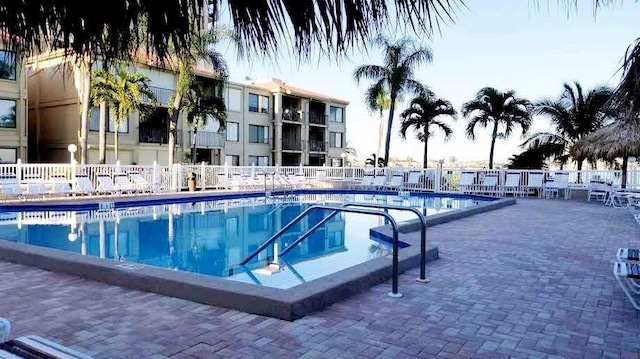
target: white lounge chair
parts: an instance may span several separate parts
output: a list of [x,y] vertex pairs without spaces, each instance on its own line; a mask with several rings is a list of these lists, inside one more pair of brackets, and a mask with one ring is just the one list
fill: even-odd
[[114,184],[118,191],[122,192],[123,193],[132,193],[137,192],[137,188],[136,187],[129,179],[126,174],[117,174],[115,175],[114,176],[115,182]]
[[527,194],[536,193],[537,192],[538,197],[542,197],[543,193],[544,185],[544,172],[529,172],[526,184],[522,186],[523,190],[527,192]]
[[463,171],[460,178],[459,187],[460,191],[464,193],[469,193],[474,191],[474,185],[476,176],[476,172],[470,171]]
[[140,173],[137,172],[133,172],[129,174],[129,178],[132,184],[135,188],[137,191],[144,192],[156,192],[156,188],[145,179]]
[[511,194],[514,196],[522,195],[524,193],[521,189],[521,172],[507,172],[506,175],[505,182],[500,188],[503,195],[507,194]]
[[51,181],[52,188],[51,193],[53,195],[61,195],[65,196],[73,193],[72,191],[70,183],[65,176],[52,176]]
[[2,193],[5,197],[12,198],[24,198],[24,194],[22,190],[20,185],[20,181],[14,176],[5,176],[0,178],[0,184]]
[[556,172],[553,181],[546,182],[544,188],[544,193],[545,197],[550,198],[554,197],[559,198],[559,192],[563,190],[564,200],[568,199],[570,196],[570,190],[568,181],[569,179],[569,174],[566,172]]
[[31,181],[27,183],[27,194],[31,197],[41,197],[43,198],[49,194],[49,191],[46,186],[44,182],[37,180],[33,181]]
[[[623,261],[614,262],[613,274],[622,289],[632,305],[636,310],[640,310],[640,306],[638,303],[637,298],[640,293],[640,271],[640,263]],[[619,252],[618,256],[620,256]]]
[[372,183],[372,188],[376,189],[380,189],[384,188],[387,182],[386,180],[386,176],[384,175],[379,175],[375,177]]
[[116,186],[112,179],[109,175],[97,175],[97,179],[98,183],[97,192],[102,193],[112,194],[116,194],[120,192],[118,188]]
[[492,174],[484,176],[480,185],[476,187],[475,192],[486,194],[498,194],[498,174]]
[[10,340],[10,324],[8,320],[0,317],[0,358],[5,359],[38,358],[78,359],[92,359],[92,357],[38,336],[34,335],[29,335]]
[[397,189],[399,190],[403,185],[404,181],[404,177],[405,176],[396,174],[391,177],[391,178],[384,186],[385,188],[392,189]]
[[420,179],[421,181],[421,176],[420,172],[409,172],[407,180],[404,184],[404,189],[409,190],[424,190],[424,188],[420,188],[421,186]]
[[374,179],[373,175],[367,174],[360,180],[362,181],[358,182],[357,187],[364,189],[369,188],[373,186]]
[[611,185],[600,181],[591,181],[589,185],[588,200],[589,202],[592,198],[598,200],[604,202],[608,199],[611,189]]
[[75,185],[74,192],[80,194],[92,195],[97,193],[97,192],[87,175],[76,175],[74,181]]

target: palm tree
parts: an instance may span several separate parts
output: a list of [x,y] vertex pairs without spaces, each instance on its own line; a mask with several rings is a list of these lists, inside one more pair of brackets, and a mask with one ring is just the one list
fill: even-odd
[[193,68],[196,64],[198,59],[204,59],[212,66],[212,70],[218,74],[217,78],[223,85],[228,76],[228,69],[222,54],[214,49],[214,45],[224,36],[234,38],[234,35],[229,36],[229,31],[217,29],[202,33],[199,37],[194,38],[190,46],[190,55],[178,56],[177,60],[178,64],[178,77],[176,87],[171,99],[172,105],[170,112],[169,138],[168,142],[169,148],[169,157],[168,162],[171,166],[174,162],[175,140],[177,132],[178,119],[183,106],[183,100],[192,87],[195,80],[195,76],[193,72]]
[[417,138],[424,143],[423,167],[428,168],[428,140],[434,133],[429,129],[433,126],[438,128],[444,133],[446,141],[451,137],[453,130],[444,122],[439,118],[442,116],[448,116],[455,120],[458,112],[455,110],[450,102],[442,99],[435,98],[435,96],[427,96],[414,98],[407,109],[401,113],[402,120],[400,133],[402,138],[406,140],[406,133],[411,128],[418,132]]
[[530,102],[523,98],[517,97],[515,91],[502,92],[494,88],[486,87],[477,92],[475,99],[463,104],[462,111],[463,116],[469,120],[466,130],[466,136],[474,141],[476,137],[475,132],[476,126],[486,127],[493,126],[489,159],[489,169],[493,169],[494,159],[494,150],[497,139],[506,139],[511,136],[517,125],[521,128],[523,136],[527,133],[531,125],[532,119],[532,106]]
[[193,128],[192,137],[191,159],[193,164],[197,163],[196,141],[198,128],[206,125],[209,119],[213,119],[218,121],[221,129],[224,128],[226,117],[226,107],[223,98],[215,93],[220,93],[224,85],[222,81],[213,80],[213,83],[205,83],[201,81],[194,81],[183,99],[183,108],[186,113],[187,123]]
[[379,97],[388,95],[390,100],[385,147],[384,166],[388,164],[392,126],[395,108],[398,101],[402,101],[407,93],[419,96],[429,95],[430,91],[423,85],[413,78],[415,70],[419,65],[432,62],[432,51],[426,47],[417,48],[412,40],[405,38],[393,43],[388,39],[379,35],[374,42],[382,49],[384,56],[384,65],[363,65],[357,68],[354,73],[354,80],[359,84],[361,80],[366,79],[376,81],[373,85],[366,90],[365,101],[370,110],[379,110]]
[[[602,127],[605,119],[614,113],[605,107],[611,96],[613,90],[604,86],[596,87],[585,94],[582,87],[578,82],[574,82],[573,87],[565,82],[562,95],[557,99],[545,99],[535,104],[534,114],[545,116],[551,121],[555,128],[555,132],[539,132],[531,135],[522,145],[531,148],[554,145],[554,151],[547,153],[547,158],[553,158],[563,167],[570,159],[573,146],[584,137]],[[580,154],[573,158],[577,164],[577,169],[581,170],[584,162],[587,158]]]
[[123,124],[124,120],[130,117],[133,112],[141,108],[143,101],[143,95],[155,102],[155,96],[148,84],[150,79],[144,75],[137,73],[130,73],[122,69],[118,69],[115,74],[109,72],[104,70],[97,70],[95,74],[94,95],[94,102],[104,102],[108,105],[115,124],[114,135],[114,151],[115,159],[118,160],[118,137],[119,127]]

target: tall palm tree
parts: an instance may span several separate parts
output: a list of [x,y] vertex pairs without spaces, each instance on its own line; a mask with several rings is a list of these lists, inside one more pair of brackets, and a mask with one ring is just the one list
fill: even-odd
[[178,56],[177,63],[178,77],[176,87],[171,99],[172,105],[170,112],[169,139],[168,138],[169,154],[168,162],[171,166],[174,162],[175,144],[175,139],[177,132],[178,119],[183,106],[183,100],[194,84],[195,76],[193,72],[193,68],[199,59],[205,60],[212,66],[212,70],[218,74],[217,78],[223,85],[228,76],[228,67],[221,53],[215,50],[214,46],[223,37],[228,37],[235,38],[233,34],[231,36],[227,30],[216,29],[202,33],[196,38],[194,38],[190,46],[190,54],[182,56]]
[[392,128],[395,108],[398,101],[403,101],[406,94],[421,95],[427,95],[431,92],[414,78],[415,69],[420,65],[431,62],[433,57],[430,49],[426,47],[417,47],[413,41],[407,38],[392,42],[387,38],[380,36],[375,39],[375,43],[382,48],[384,59],[384,65],[363,65],[354,70],[354,80],[359,84],[361,80],[366,79],[376,81],[367,90],[365,94],[365,101],[370,110],[377,110],[380,96],[388,95],[390,100],[385,147],[384,166],[388,164]]
[[376,153],[379,156],[382,143],[382,138],[384,130],[384,112],[390,108],[390,101],[389,97],[382,93],[380,93],[376,102],[376,110],[378,111],[379,117],[378,140],[377,148]]
[[119,127],[123,124],[124,120],[128,118],[137,110],[141,108],[143,101],[143,95],[155,101],[155,96],[147,84],[151,81],[147,76],[137,73],[130,73],[122,69],[118,69],[114,75],[108,71],[102,70],[96,71],[95,76],[94,95],[95,93],[94,101],[104,102],[108,105],[115,124],[114,135],[114,153],[116,161],[118,160],[118,139]]
[[193,164],[197,164],[197,154],[196,147],[197,131],[200,126],[205,126],[210,119],[217,120],[221,129],[224,128],[226,117],[226,107],[223,98],[215,93],[221,94],[221,90],[225,84],[221,81],[213,80],[211,84],[200,81],[195,81],[185,95],[183,102],[183,108],[186,114],[187,123],[193,128],[192,137],[191,159]]
[[[573,86],[567,83],[563,85],[562,95],[556,99],[545,99],[536,103],[534,113],[548,118],[555,128],[553,132],[540,132],[532,134],[522,145],[531,148],[553,145],[554,151],[548,153],[547,158],[553,158],[562,166],[566,165],[571,157],[572,149],[576,143],[589,134],[602,127],[605,120],[609,115],[614,115],[611,110],[605,107],[612,94],[612,90],[605,86],[600,86],[590,90],[585,94],[582,87],[578,82],[574,82]],[[583,154],[576,154],[573,159],[577,164],[578,171],[582,169],[585,158]]]
[[526,99],[518,97],[514,91],[503,92],[491,87],[485,87],[477,93],[475,99],[463,104],[461,113],[469,122],[466,129],[466,134],[469,139],[476,140],[475,130],[477,126],[486,127],[492,126],[491,142],[489,160],[489,169],[493,169],[494,159],[494,152],[497,139],[506,139],[511,136],[517,125],[521,128],[523,137],[527,133],[531,125],[532,119],[532,104]]
[[458,112],[455,110],[450,102],[443,99],[439,99],[434,96],[416,97],[410,103],[409,107],[400,114],[402,120],[400,133],[402,138],[406,139],[407,131],[412,127],[417,133],[417,138],[424,143],[423,165],[424,169],[428,167],[428,140],[434,134],[430,127],[435,127],[441,130],[444,134],[447,141],[452,135],[453,131],[446,123],[441,120],[441,116],[447,116],[455,120]]

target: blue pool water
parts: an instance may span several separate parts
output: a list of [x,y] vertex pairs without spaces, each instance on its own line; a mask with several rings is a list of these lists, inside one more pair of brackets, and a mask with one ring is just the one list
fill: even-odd
[[[345,202],[385,203],[416,207],[428,216],[474,205],[480,201],[476,198],[448,198],[425,196],[402,198],[395,196],[378,196],[358,194],[307,194],[284,197],[263,197],[188,203],[178,203],[97,211],[60,212],[56,211],[0,213],[0,239],[51,248],[104,258],[208,275],[273,287],[288,288],[390,253],[390,243],[369,236],[369,229],[387,224],[383,218],[360,214],[341,213],[332,219],[299,245],[281,258],[273,258],[276,254],[326,215],[327,211],[317,211],[293,227],[276,242],[243,268],[236,266],[267,239],[309,206],[317,203],[334,204]],[[389,210],[390,214],[399,222],[417,218],[414,213]],[[275,260],[279,266],[268,266]]]

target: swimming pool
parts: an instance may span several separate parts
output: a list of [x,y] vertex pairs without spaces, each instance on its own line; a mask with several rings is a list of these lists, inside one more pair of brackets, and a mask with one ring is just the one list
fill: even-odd
[[[490,199],[463,196],[447,197],[425,194],[401,195],[397,193],[380,195],[356,193],[308,193],[244,198],[235,197],[205,201],[157,204],[148,206],[109,208],[101,210],[0,212],[0,238],[7,241],[67,251],[89,256],[115,260],[125,265],[144,265],[185,272],[190,272],[268,287],[287,289],[388,254],[391,244],[383,237],[370,236],[369,229],[386,225],[384,218],[361,214],[341,213],[317,230],[308,238],[282,257],[278,257],[278,253],[324,217],[328,212],[322,211],[313,212],[245,266],[236,266],[267,239],[308,207],[316,203],[332,204],[348,202],[388,204],[410,206],[418,209],[427,216],[473,206]],[[415,213],[388,210],[397,222],[415,219]],[[408,247],[408,243],[401,243],[401,248]]]

